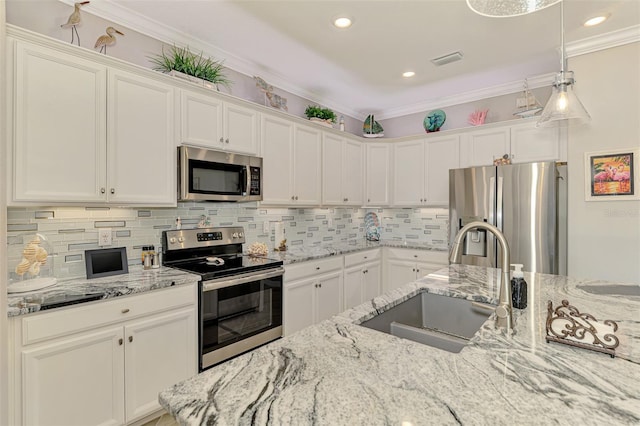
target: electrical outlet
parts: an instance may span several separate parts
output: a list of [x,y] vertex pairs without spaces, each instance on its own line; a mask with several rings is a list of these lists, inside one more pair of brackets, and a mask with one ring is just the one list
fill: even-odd
[[263,224],[263,232],[264,234],[268,234],[269,232],[269,223],[268,221],[264,221]]
[[107,246],[112,244],[112,232],[111,228],[100,228],[98,231],[98,245],[101,246]]
[[329,217],[327,221],[328,221],[328,227],[333,227],[333,218]]

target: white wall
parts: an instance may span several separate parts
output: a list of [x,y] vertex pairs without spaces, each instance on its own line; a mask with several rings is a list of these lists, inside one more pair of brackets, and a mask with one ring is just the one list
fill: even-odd
[[[634,43],[573,58],[569,62],[569,69],[575,72],[577,94],[593,119],[588,125],[570,128],[568,136],[568,161],[569,181],[568,268],[569,275],[627,282],[640,283],[640,201],[609,201],[585,202],[585,178],[584,153],[611,149],[640,148],[640,43]],[[636,182],[635,190],[640,192],[640,182]],[[636,167],[640,167],[640,159],[636,159]]]
[[[7,370],[8,366],[7,355],[7,344],[8,340],[7,325],[7,296],[6,289],[7,267],[6,262],[7,232],[6,215],[7,211],[6,206],[6,188],[5,173],[0,173],[0,425],[8,424],[8,387]],[[5,91],[6,90],[5,77],[6,73],[1,70],[5,70],[6,57],[5,48],[6,44],[5,25],[5,2],[0,2],[0,157],[0,161],[4,163],[6,156],[6,136],[5,131],[6,127],[5,122],[6,117],[4,100],[6,100]]]

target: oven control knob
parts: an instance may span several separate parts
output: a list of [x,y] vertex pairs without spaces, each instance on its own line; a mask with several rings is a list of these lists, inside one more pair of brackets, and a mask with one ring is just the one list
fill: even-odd
[[171,237],[169,241],[171,244],[175,244],[176,243],[176,239],[175,237]]
[[178,237],[178,241],[179,243],[183,243],[184,242],[184,238],[182,237]]
[[241,238],[243,237],[243,233],[241,232],[238,234],[240,239]]
[[238,233],[234,232],[232,235],[232,238],[235,239],[239,237]]

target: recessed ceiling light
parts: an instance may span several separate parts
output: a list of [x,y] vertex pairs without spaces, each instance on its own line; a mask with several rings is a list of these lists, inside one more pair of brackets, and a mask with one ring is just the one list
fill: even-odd
[[408,78],[415,76],[415,72],[411,71],[407,71],[402,74],[403,77]]
[[353,22],[351,18],[345,17],[338,17],[336,18],[335,18],[333,23],[337,28],[341,28],[342,29],[347,28],[351,26]]
[[591,18],[585,21],[583,25],[586,27],[593,26],[600,24],[606,20],[607,18],[608,20],[609,15],[601,15],[603,16],[599,16]]

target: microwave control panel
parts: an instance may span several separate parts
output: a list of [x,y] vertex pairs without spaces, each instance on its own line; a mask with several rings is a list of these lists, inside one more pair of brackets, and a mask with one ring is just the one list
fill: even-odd
[[260,195],[261,191],[260,190],[260,167],[249,166],[250,172],[250,182],[249,195]]

